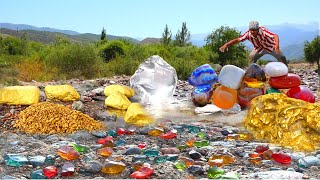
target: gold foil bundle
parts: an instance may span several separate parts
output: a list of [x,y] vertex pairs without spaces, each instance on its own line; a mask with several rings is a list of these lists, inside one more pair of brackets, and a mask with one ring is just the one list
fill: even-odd
[[285,94],[274,93],[260,96],[257,97],[252,100],[247,116],[245,117],[244,124],[247,129],[251,131],[255,138],[259,140],[266,140],[270,142],[291,148],[295,150],[306,151],[313,151],[319,146],[320,142],[320,104],[314,103],[310,103],[305,101],[287,97]]
[[84,114],[80,111],[72,110],[62,105],[48,102],[43,102],[35,104],[28,107],[24,110],[19,113],[19,119],[15,122],[14,127],[18,129],[27,133],[38,134],[44,134],[67,133],[72,133],[79,130],[86,130],[90,131],[95,130],[99,130],[105,128],[103,124],[95,120],[86,114]]

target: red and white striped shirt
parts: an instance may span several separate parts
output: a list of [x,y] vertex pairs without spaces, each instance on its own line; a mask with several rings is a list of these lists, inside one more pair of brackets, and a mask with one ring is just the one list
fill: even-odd
[[257,37],[255,37],[251,34],[249,30],[239,37],[241,42],[248,40],[254,45],[254,47],[257,51],[259,53],[265,49],[266,50],[269,52],[272,52],[275,44],[274,36],[275,34],[271,32],[267,29],[261,26],[260,28],[259,26],[259,31]]

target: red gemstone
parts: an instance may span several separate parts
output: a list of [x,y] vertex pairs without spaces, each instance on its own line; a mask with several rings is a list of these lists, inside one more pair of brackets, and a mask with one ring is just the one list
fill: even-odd
[[73,164],[69,162],[66,162],[62,167],[61,176],[73,176],[75,171],[75,168]]
[[135,132],[137,128],[134,126],[130,126],[132,127],[129,127],[127,131],[124,133],[127,135],[133,135]]
[[287,89],[299,86],[301,84],[301,80],[299,75],[294,74],[290,73],[286,74],[288,75],[277,77],[271,77],[269,81],[270,86],[276,89]]
[[97,142],[99,144],[105,145],[108,141],[113,141],[113,137],[111,136],[106,136],[108,137],[98,139]]
[[138,171],[133,172],[130,176],[132,178],[140,179],[144,179],[148,178],[153,174],[154,170],[153,168],[145,167],[140,167],[142,168]]
[[172,130],[164,134],[161,134],[160,137],[161,138],[166,140],[176,138],[177,136],[177,131],[176,130]]
[[46,177],[50,178],[54,178],[57,174],[57,170],[58,171],[56,167],[54,166],[48,166],[44,168],[43,169],[43,173]]
[[257,146],[256,148],[256,152],[260,154],[262,154],[270,148],[267,146]]
[[312,103],[315,103],[315,97],[313,93],[309,88],[303,86],[299,86],[297,87],[296,87],[289,89],[289,91],[285,94],[289,97],[302,100]]
[[290,164],[291,162],[291,157],[288,155],[280,153],[274,153],[273,155],[272,153],[272,158],[277,162],[281,163],[282,164]]
[[116,133],[117,131],[117,135],[122,135],[126,134],[126,129],[124,128],[117,128]]
[[148,145],[144,142],[140,143],[139,142],[138,146],[141,150],[142,149],[146,147]]

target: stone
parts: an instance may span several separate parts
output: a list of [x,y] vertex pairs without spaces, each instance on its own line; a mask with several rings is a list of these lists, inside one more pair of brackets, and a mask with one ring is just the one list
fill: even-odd
[[299,87],[294,87],[289,89],[286,94],[289,97],[302,100],[307,101],[305,102],[315,103],[315,97],[313,93],[308,87],[302,86],[297,86]]
[[295,87],[297,87],[301,84],[301,80],[300,76],[295,74],[290,73],[288,74],[283,76],[275,77],[271,77],[269,80],[269,84],[272,88],[279,89],[287,89]]
[[38,170],[32,171],[31,175],[31,179],[47,179],[47,177],[43,174],[43,170],[42,169]]
[[291,164],[291,157],[289,155],[281,153],[274,153],[273,155],[272,153],[272,158],[277,162],[283,164]]
[[216,105],[218,107],[222,109],[227,109],[232,108],[235,104],[237,100],[237,91],[234,89],[229,88],[222,85],[222,86],[217,87],[214,91],[212,97],[212,103]]
[[58,171],[57,167],[53,166],[48,166],[43,168],[43,172],[44,176],[48,177],[47,178],[51,179],[57,176]]
[[241,85],[242,79],[245,73],[246,72],[242,69],[236,66],[232,65],[227,65],[223,66],[220,72],[219,76],[219,80],[218,80],[220,84],[228,88],[236,90],[239,89],[240,85]]
[[102,164],[98,161],[90,161],[83,164],[85,165],[83,167],[85,171],[92,173],[98,173],[100,172],[102,168]]
[[170,130],[170,131],[164,134],[161,134],[159,137],[166,140],[172,139],[177,137],[177,131],[175,130]]
[[264,71],[268,76],[273,77],[275,77],[284,76],[288,74],[288,68],[284,63],[280,62],[270,62],[264,67]]
[[238,98],[238,104],[243,108],[247,107],[249,106],[252,99],[256,97],[264,94],[264,92],[263,88],[253,88],[249,87],[246,83],[242,83],[242,84],[239,90],[238,91],[238,95],[237,100]]
[[221,175],[225,173],[225,172],[224,170],[217,167],[210,167],[207,174],[207,177],[211,179],[216,179],[220,177]]
[[314,156],[307,156],[305,157],[304,157],[300,159],[299,159],[298,163],[299,167],[307,168],[313,166],[320,166],[320,159]]
[[24,156],[16,154],[6,154],[4,157],[5,164],[9,166],[18,167],[22,166],[28,163],[28,159]]
[[75,166],[70,162],[66,162],[62,167],[62,169],[60,173],[61,176],[65,177],[69,176],[73,176],[75,172]]
[[195,106],[202,107],[210,103],[210,100],[213,92],[211,88],[211,85],[205,85],[201,86],[197,86],[193,92],[191,94],[191,99]]
[[277,89],[273,88],[269,88],[266,90],[266,94],[276,93],[280,93],[282,92]]
[[266,180],[269,179],[302,179],[303,175],[302,173],[289,171],[278,170],[276,171],[269,171],[254,173],[249,174],[250,178]]
[[201,115],[207,115],[212,114],[218,112],[222,111],[220,110],[222,109],[213,104],[208,104],[202,107],[196,107],[195,109],[195,113]]
[[191,74],[191,75],[188,80],[189,84],[193,86],[211,85],[217,82],[218,81],[218,77],[216,73],[212,67],[208,64],[203,64],[205,65],[200,66],[194,70]]
[[42,166],[46,163],[45,162],[46,157],[42,156],[30,156],[32,157],[28,157],[29,161],[29,162],[33,167]]
[[144,179],[148,178],[153,174],[154,170],[153,168],[147,167],[141,167],[139,171],[137,171],[133,172],[130,176],[131,178],[140,179]]
[[130,79],[130,85],[134,90],[136,94],[135,95],[139,101],[143,104],[148,104],[153,102],[157,102],[162,99],[164,99],[172,96],[175,90],[178,80],[177,73],[176,75],[176,70],[159,56],[155,55],[149,58],[144,62],[140,64],[138,68],[134,74]]
[[132,147],[128,149],[127,150],[125,153],[125,155],[134,155],[141,154],[142,150],[141,152],[141,148],[137,147]]
[[121,162],[109,161],[110,162],[106,162],[102,167],[101,173],[102,172],[108,174],[118,174],[122,172],[125,168],[126,166],[125,164]]
[[113,152],[113,151],[111,147],[103,147],[105,148],[98,149],[98,153],[103,156],[109,157]]
[[243,81],[250,82],[265,82],[266,80],[265,72],[263,70],[258,64],[254,63],[252,63],[248,68],[245,73],[243,77]]
[[64,159],[69,160],[74,160],[79,158],[80,157],[80,153],[75,150],[71,147],[67,146],[63,146],[59,148],[57,152],[58,155]]

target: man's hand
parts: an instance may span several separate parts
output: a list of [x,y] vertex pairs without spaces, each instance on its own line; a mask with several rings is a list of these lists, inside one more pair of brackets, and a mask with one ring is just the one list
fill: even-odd
[[219,48],[219,51],[224,52],[226,49],[228,52],[228,46],[226,44],[222,46]]
[[273,48],[276,54],[280,54],[279,44],[278,46],[276,43],[276,46],[275,44]]

